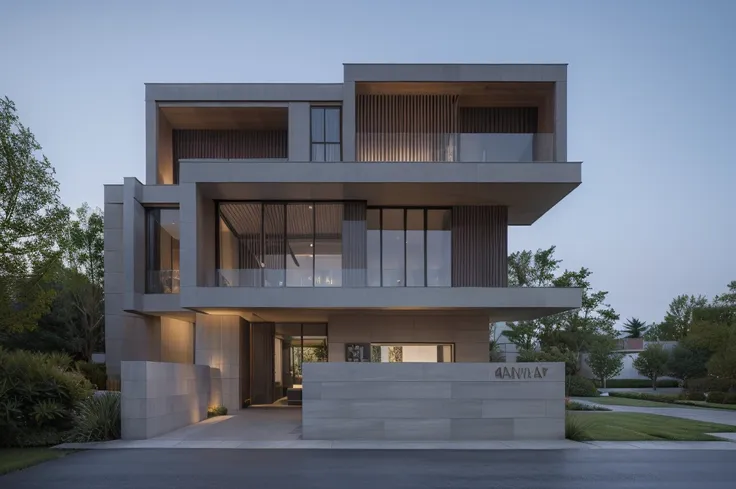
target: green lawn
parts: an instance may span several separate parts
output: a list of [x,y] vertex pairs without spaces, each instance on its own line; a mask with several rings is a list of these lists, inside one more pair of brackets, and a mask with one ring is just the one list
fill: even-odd
[[587,401],[603,405],[617,405],[624,406],[647,407],[689,407],[685,405],[676,405],[669,403],[659,402],[644,400],[619,397],[605,396],[607,397],[593,397],[581,398]]
[[594,412],[568,412],[567,416],[574,417],[581,422],[590,440],[601,441],[641,441],[645,440],[696,441],[714,441],[718,439],[704,433],[729,432],[736,432],[736,426],[707,423],[659,415],[636,413],[610,412],[606,413]]
[[11,449],[0,449],[0,475],[13,471],[19,470],[50,460],[62,457],[70,453],[69,451],[49,449],[50,448],[13,448]]

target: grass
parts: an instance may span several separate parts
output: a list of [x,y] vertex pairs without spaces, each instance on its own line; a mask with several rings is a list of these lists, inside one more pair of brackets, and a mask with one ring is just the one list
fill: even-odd
[[637,407],[683,407],[668,403],[621,397],[605,396],[601,397],[594,397],[582,398],[582,399],[599,404],[606,405],[632,406]]
[[582,412],[570,412],[566,415],[583,423],[585,431],[585,439],[599,441],[644,441],[648,440],[689,441],[716,441],[720,439],[705,434],[719,432],[736,432],[736,426],[709,423],[651,414],[614,412],[606,413]]
[[50,460],[60,458],[72,452],[61,450],[56,450],[48,448],[12,448],[8,449],[0,449],[0,475],[19,470]]

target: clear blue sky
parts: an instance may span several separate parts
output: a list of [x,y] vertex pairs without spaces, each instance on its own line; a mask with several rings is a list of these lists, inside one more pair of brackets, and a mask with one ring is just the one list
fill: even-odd
[[610,291],[609,301],[623,317],[637,316],[646,321],[660,320],[670,300],[679,293],[719,294],[736,275],[736,60],[736,1],[619,0],[615,1],[518,0],[438,1],[399,0],[267,1],[76,1],[4,0],[0,8],[0,92],[15,100],[22,119],[34,132],[57,171],[64,203],[73,207],[85,202],[102,207],[104,183],[120,183],[126,175],[144,180],[144,82],[341,82],[343,62],[568,63],[568,159],[583,162],[583,185],[531,227],[511,229],[510,250],[534,249],[555,244],[567,268],[588,267],[593,271],[593,286]]

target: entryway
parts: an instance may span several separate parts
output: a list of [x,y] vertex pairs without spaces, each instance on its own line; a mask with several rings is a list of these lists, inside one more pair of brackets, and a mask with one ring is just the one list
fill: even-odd
[[201,442],[239,441],[295,441],[301,438],[301,408],[250,408],[239,411],[232,415],[216,417],[191,425],[157,437],[151,440],[171,440]]

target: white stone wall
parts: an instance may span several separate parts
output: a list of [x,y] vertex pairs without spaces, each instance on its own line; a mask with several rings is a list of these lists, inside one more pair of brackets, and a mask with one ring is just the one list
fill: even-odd
[[207,410],[210,403],[210,367],[203,365],[134,361],[122,361],[121,411],[122,439],[148,439],[200,421],[207,418]]
[[439,440],[467,440],[564,439],[565,432],[564,381],[564,363],[530,363],[514,365],[498,363],[309,363],[304,365],[302,431],[304,439]]
[[488,315],[438,314],[362,314],[331,315],[328,325],[328,353],[330,362],[345,362],[345,343],[405,343],[454,344],[455,362],[488,362],[489,356]]
[[212,401],[213,405],[224,405],[231,413],[242,408],[241,381],[241,345],[244,320],[239,316],[229,316],[197,314],[195,333],[195,363],[199,365],[206,365],[210,367],[211,379]]

